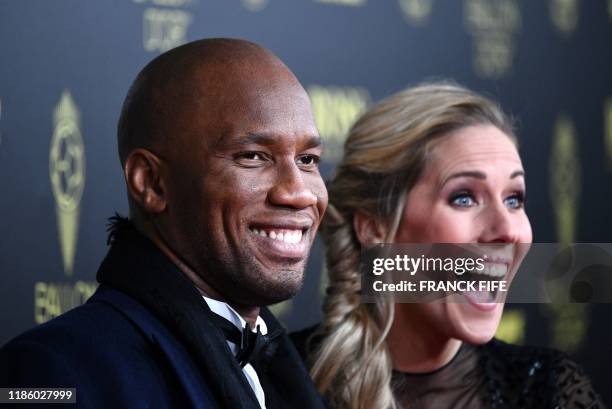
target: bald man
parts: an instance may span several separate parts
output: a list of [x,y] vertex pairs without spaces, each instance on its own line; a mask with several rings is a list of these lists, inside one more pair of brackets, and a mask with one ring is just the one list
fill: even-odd
[[318,170],[321,142],[312,117],[308,96],[294,75],[276,56],[254,43],[230,39],[210,39],[190,43],[158,56],[139,73],[126,98],[118,125],[118,148],[128,193],[130,218],[113,217],[108,241],[112,245],[96,276],[101,286],[88,303],[26,333],[5,345],[0,354],[0,387],[76,387],[77,408],[313,408],[324,407],[297,354],[280,325],[265,306],[293,297],[301,287],[308,254],[327,204],[327,192]]

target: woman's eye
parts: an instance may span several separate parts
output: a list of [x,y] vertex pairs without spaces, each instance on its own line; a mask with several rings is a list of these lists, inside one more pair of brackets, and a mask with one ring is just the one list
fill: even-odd
[[506,198],[504,201],[507,207],[514,209],[519,209],[523,207],[525,201],[524,194],[520,193],[516,193]]
[[477,204],[476,200],[474,198],[470,193],[466,192],[462,192],[456,194],[452,196],[450,200],[450,204],[457,207],[471,207]]
[[314,166],[318,165],[320,161],[320,157],[316,155],[304,155],[299,157],[297,161],[299,165]]

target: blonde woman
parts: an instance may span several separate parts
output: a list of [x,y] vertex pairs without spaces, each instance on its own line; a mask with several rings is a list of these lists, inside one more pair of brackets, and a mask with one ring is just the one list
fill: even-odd
[[525,176],[511,122],[496,103],[463,87],[450,83],[430,83],[400,92],[375,105],[355,123],[346,141],[344,157],[329,185],[329,205],[322,229],[329,281],[324,302],[324,318],[318,328],[294,334],[293,338],[305,357],[316,385],[332,408],[352,409],[423,408],[603,408],[588,380],[576,365],[559,352],[509,345],[493,339],[502,314],[503,303],[484,303],[474,299],[463,303],[394,304],[382,300],[374,305],[360,302],[361,279],[358,269],[361,245],[374,243],[532,243],[532,231],[525,209]]

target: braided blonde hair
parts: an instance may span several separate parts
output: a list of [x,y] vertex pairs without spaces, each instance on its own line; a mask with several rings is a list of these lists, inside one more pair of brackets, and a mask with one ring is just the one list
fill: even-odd
[[326,247],[326,263],[329,279],[323,306],[324,318],[315,336],[322,340],[313,353],[311,374],[318,389],[335,409],[388,409],[397,407],[391,387],[392,363],[384,341],[393,321],[394,304],[385,299],[373,304],[363,304],[360,300],[361,278],[358,272],[360,245],[353,226],[354,215],[359,211],[374,217],[386,226],[385,242],[393,242],[401,217],[407,194],[421,176],[431,150],[437,140],[455,130],[472,125],[487,124],[494,125],[515,140],[511,122],[496,103],[489,99],[451,82],[434,82],[407,89],[389,97],[370,108],[352,127],[345,144],[344,155],[329,186],[329,206],[321,228],[322,237]]

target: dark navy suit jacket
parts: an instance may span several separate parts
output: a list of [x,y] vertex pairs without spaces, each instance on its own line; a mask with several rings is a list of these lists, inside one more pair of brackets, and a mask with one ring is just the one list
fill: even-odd
[[[86,304],[29,331],[16,338],[0,349],[0,387],[76,387],[77,404],[66,404],[66,408],[131,408],[217,408],[210,389],[182,344],[146,309],[124,293],[102,285]],[[18,404],[17,408],[40,407],[39,404]]]

